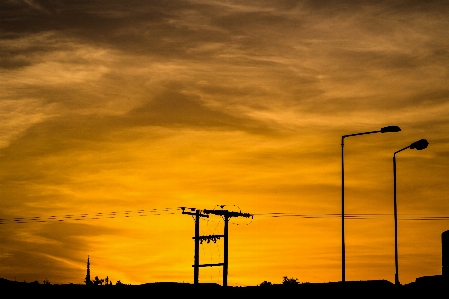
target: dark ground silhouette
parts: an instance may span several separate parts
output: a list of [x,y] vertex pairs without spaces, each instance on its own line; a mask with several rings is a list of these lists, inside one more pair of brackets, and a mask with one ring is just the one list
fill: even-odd
[[0,287],[3,291],[15,296],[27,295],[54,297],[80,296],[89,298],[111,296],[126,296],[126,298],[137,296],[157,297],[161,296],[168,297],[181,295],[185,296],[206,295],[216,297],[222,295],[244,298],[257,296],[278,298],[296,296],[305,298],[309,297],[342,296],[353,298],[380,296],[397,296],[397,297],[422,295],[426,298],[440,297],[449,290],[449,281],[440,275],[419,278],[415,282],[405,285],[397,285],[386,280],[335,282],[319,283],[277,284],[241,287],[224,287],[217,284],[203,283],[196,285],[188,283],[162,282],[137,285],[106,285],[100,286],[77,284],[65,284],[53,285],[10,281],[5,279],[0,279]]

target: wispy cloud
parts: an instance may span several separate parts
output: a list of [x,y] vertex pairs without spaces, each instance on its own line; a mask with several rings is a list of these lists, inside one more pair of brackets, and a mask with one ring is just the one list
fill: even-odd
[[[237,260],[250,253],[259,274],[240,280],[252,285],[284,274],[272,265],[279,265],[326,281],[339,280],[339,217],[317,216],[341,213],[341,135],[376,130],[388,125],[400,125],[402,132],[350,138],[345,145],[345,177],[348,215],[391,215],[392,153],[416,140],[427,137],[430,144],[426,151],[404,151],[398,159],[398,185],[401,214],[426,215],[421,229],[407,223],[406,246],[411,253],[417,242],[429,242],[444,229],[444,221],[429,221],[447,207],[447,162],[448,74],[449,60],[447,34],[449,5],[440,1],[267,1],[150,1],[1,1],[0,6],[0,115],[2,119],[0,126],[0,214],[5,218],[43,216],[92,214],[101,211],[187,206],[210,208],[219,204],[237,205],[250,212],[284,211],[293,217],[266,217],[249,228],[247,236],[236,230]],[[41,268],[65,282],[83,276],[88,250],[103,264],[101,270],[133,281],[165,279],[189,280],[191,254],[175,256],[176,249],[191,250],[189,218],[160,218],[147,221],[121,218],[115,223],[67,223],[66,236],[57,222],[27,223],[16,232],[2,224],[0,235],[8,249],[1,257],[5,275],[36,276]],[[354,278],[389,278],[390,245],[385,236],[392,233],[389,220],[360,216],[348,226],[348,254],[354,257],[350,264]],[[439,267],[439,258],[421,272],[417,261],[409,262],[408,281]],[[377,229],[376,238],[380,245],[370,250],[365,232]],[[364,268],[358,266],[369,257],[380,263]],[[259,244],[260,251],[251,252],[243,242]],[[145,235],[152,235],[153,248],[143,246]],[[236,266],[236,278],[246,273],[243,266]],[[152,276],[142,266],[157,265]],[[298,247],[305,248],[301,258],[297,258]],[[125,277],[124,263],[133,274]],[[438,244],[428,251],[436,255]],[[98,256],[107,251],[110,259]]]

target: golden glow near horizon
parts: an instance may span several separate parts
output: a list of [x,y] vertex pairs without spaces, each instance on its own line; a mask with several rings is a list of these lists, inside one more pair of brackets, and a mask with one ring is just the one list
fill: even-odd
[[[254,214],[254,219],[231,220],[229,247],[229,285],[256,285],[265,280],[280,284],[283,276],[295,277],[301,282],[341,281],[341,136],[398,125],[402,132],[352,137],[345,141],[345,212],[350,217],[345,223],[346,251],[346,280],[386,279],[394,282],[393,153],[419,139],[426,138],[430,146],[423,151],[407,150],[397,154],[397,191],[399,222],[399,279],[404,285],[422,276],[441,274],[441,233],[449,228],[448,174],[449,56],[447,36],[449,5],[443,2],[313,1],[175,1],[82,1],[51,3],[36,0],[20,1],[9,0],[0,2],[0,219],[0,277],[15,280],[84,283],[88,254],[91,260],[91,275],[132,284],[162,281],[193,282],[193,217],[181,214],[178,206],[212,209],[224,204],[229,209]],[[200,263],[217,263],[223,260],[222,241],[202,245]],[[217,216],[201,222],[201,234],[222,234],[223,220]],[[199,281],[222,283],[222,268],[201,268]]]

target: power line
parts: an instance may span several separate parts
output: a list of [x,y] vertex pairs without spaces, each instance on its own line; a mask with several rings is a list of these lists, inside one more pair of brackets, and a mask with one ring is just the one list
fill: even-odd
[[[55,215],[45,216],[31,216],[5,217],[0,217],[0,225],[13,224],[18,224],[56,222],[62,222],[75,221],[75,222],[91,220],[113,219],[152,216],[159,216],[176,215],[175,211],[181,210],[181,207],[172,208],[172,207],[158,208],[118,211],[74,214]],[[258,217],[256,219],[267,218],[296,218],[311,219],[334,218],[340,218],[342,214],[338,213],[317,214],[286,212],[263,212],[251,214]],[[449,215],[436,215],[414,214],[400,214],[397,219],[404,221],[445,221],[449,220]],[[345,219],[350,220],[380,219],[393,217],[393,214],[383,213],[355,213],[351,214],[345,213]],[[240,208],[234,205],[239,211],[241,214]],[[239,225],[240,224],[231,222],[229,223]],[[221,206],[227,207],[225,204]],[[251,220],[247,225],[253,221]],[[221,207],[217,205],[216,207]]]

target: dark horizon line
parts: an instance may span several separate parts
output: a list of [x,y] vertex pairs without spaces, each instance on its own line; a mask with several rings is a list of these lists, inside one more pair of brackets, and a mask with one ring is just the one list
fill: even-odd
[[[320,282],[298,282],[296,278],[294,283],[273,283],[265,281],[257,285],[232,286],[228,285],[227,287],[239,288],[246,287],[259,287],[282,286],[305,285],[318,285],[341,284],[382,284],[386,285],[390,284],[396,286],[405,286],[415,284],[419,282],[428,282],[432,280],[439,282],[446,282],[449,286],[449,276],[447,277],[441,274],[436,274],[436,275],[416,277],[415,281],[404,284],[396,285],[391,281],[386,279],[353,280]],[[36,280],[32,282],[12,280],[0,277],[0,287],[6,284],[25,285],[61,286],[83,286],[95,288],[97,287],[130,286],[172,285],[190,285],[195,286],[195,283],[185,282],[173,282],[169,281],[149,282],[138,284],[131,284],[121,283],[120,280],[115,284],[95,285],[86,285],[86,283],[49,283],[40,283]],[[207,286],[218,286],[223,287],[219,283],[209,282],[198,282],[198,285]]]

